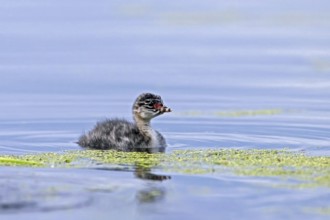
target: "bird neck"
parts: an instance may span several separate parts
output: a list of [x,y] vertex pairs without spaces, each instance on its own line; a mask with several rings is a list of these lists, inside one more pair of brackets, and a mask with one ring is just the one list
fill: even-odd
[[152,130],[150,122],[150,120],[143,119],[137,115],[134,115],[134,120],[137,126],[140,131],[146,134],[150,134],[150,133]]

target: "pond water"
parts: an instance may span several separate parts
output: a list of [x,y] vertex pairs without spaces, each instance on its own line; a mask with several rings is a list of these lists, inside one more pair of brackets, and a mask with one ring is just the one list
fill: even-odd
[[[70,1],[36,0],[12,1],[0,0],[0,154],[21,154],[47,152],[61,152],[65,150],[80,150],[75,142],[82,133],[92,128],[96,121],[111,117],[117,117],[131,119],[131,104],[140,92],[153,92],[161,95],[165,102],[173,111],[154,120],[152,125],[164,135],[169,145],[168,152],[178,149],[231,148],[285,149],[304,152],[309,155],[330,155],[330,2],[325,0],[308,1],[294,0],[289,2],[276,0],[266,1],[252,0],[218,1],[149,1]],[[96,218],[101,219],[205,219],[252,219],[328,219],[329,215],[318,213],[316,208],[330,208],[330,188],[296,189],[272,187],[283,180],[276,177],[250,177],[231,174],[203,175],[188,175],[169,173],[171,179],[160,182],[135,178],[134,173],[97,169],[55,169],[0,167],[0,219],[67,219],[72,217],[82,219]]]

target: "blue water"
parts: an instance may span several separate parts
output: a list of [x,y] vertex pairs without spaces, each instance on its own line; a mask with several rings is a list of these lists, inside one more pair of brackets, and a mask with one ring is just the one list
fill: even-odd
[[[119,117],[131,119],[131,104],[139,93],[148,91],[160,94],[166,103],[173,111],[154,120],[152,125],[165,136],[169,146],[167,150],[205,148],[238,148],[287,149],[295,151],[303,151],[309,155],[330,155],[330,4],[327,0],[307,1],[252,0],[216,1],[119,1],[66,1],[36,0],[12,1],[0,0],[0,154],[20,154],[81,149],[74,143],[83,132],[92,128],[96,121],[109,117]],[[311,211],[315,207],[330,207],[329,189],[279,189],[271,186],[282,181],[276,178],[243,177],[234,175],[202,176],[180,175],[172,172],[172,179],[161,183],[137,179],[129,172],[102,171],[98,170],[8,168],[2,167],[0,182],[0,205],[16,201],[24,205],[9,211],[0,207],[1,219],[56,219],[77,216],[81,219],[99,218],[144,219],[183,219],[217,219],[221,216],[226,219],[250,218],[259,219],[327,219],[328,217]],[[141,196],[155,191],[158,196],[152,202],[140,203]],[[276,113],[240,115],[236,113],[250,111],[256,113],[261,110]],[[104,192],[95,192],[90,188],[99,188],[99,184],[105,187]],[[49,192],[50,187],[56,189],[54,194]]]

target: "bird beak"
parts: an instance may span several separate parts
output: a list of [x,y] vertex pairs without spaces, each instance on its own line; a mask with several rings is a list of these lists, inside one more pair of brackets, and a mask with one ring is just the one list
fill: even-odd
[[162,113],[169,112],[173,111],[171,109],[167,107],[160,103],[158,103],[154,105],[154,108],[160,111]]
[[173,111],[169,108],[165,106],[164,106],[159,110],[163,113],[168,112],[169,112]]

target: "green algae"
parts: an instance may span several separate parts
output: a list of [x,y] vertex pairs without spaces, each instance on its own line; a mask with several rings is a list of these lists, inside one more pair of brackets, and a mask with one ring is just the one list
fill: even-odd
[[284,112],[284,110],[280,109],[259,109],[255,110],[246,110],[226,111],[215,111],[211,112],[195,111],[187,111],[175,113],[177,114],[185,116],[195,117],[206,116],[225,117],[248,117],[257,116],[274,115],[283,114]]
[[311,208],[306,208],[303,210],[307,213],[310,213],[322,215],[330,215],[330,207],[315,207]]
[[325,215],[330,215],[330,207],[324,207],[322,208],[315,208],[315,211],[320,214]]
[[35,161],[30,161],[26,159],[22,159],[13,157],[6,156],[4,157],[0,157],[0,165],[5,166],[42,166],[43,164],[39,162]]
[[281,150],[262,150],[250,149],[246,150],[228,149],[206,150],[179,150],[166,154],[153,154],[133,152],[128,152],[89,150],[68,151],[61,153],[48,153],[17,156],[0,156],[0,165],[5,166],[24,166],[63,167],[77,167],[81,168],[95,166],[118,166],[127,167],[132,170],[137,167],[148,169],[156,169],[171,173],[181,173],[193,175],[214,174],[228,172],[235,173],[236,175],[265,177],[269,176],[293,178],[299,180],[299,187],[330,187],[330,157],[324,156],[309,156],[302,153],[292,152]]
[[258,110],[243,110],[239,111],[227,112],[219,111],[214,113],[214,115],[224,117],[241,117],[254,116],[269,115],[273,115],[282,114],[283,112],[283,110],[279,109],[262,109]]

